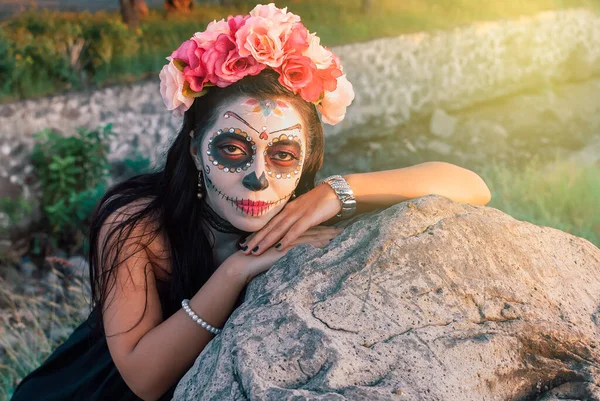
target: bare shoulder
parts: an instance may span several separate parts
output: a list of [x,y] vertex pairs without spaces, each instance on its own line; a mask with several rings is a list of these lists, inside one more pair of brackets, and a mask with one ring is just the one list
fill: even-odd
[[[143,252],[143,256],[148,259],[153,268],[155,275],[164,278],[170,272],[169,261],[169,252],[166,239],[164,233],[158,229],[158,222],[152,217],[146,216],[130,224],[123,226],[124,230],[120,239],[124,244],[123,249],[128,254]],[[121,226],[130,219],[137,213],[141,212],[154,199],[150,198],[141,198],[119,208],[108,216],[102,226],[99,236],[99,244],[101,248],[106,240],[106,236],[115,228]],[[113,234],[109,240],[113,240],[116,238]]]

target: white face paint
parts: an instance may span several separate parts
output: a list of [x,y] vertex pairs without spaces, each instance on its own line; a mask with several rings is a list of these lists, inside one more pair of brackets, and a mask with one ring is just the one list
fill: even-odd
[[291,198],[300,178],[307,150],[307,141],[301,117],[288,102],[273,100],[260,100],[244,97],[235,100],[224,106],[214,126],[209,129],[202,139],[200,150],[192,147],[191,151],[198,168],[203,168],[208,203],[218,214],[239,229],[250,232],[259,230],[284,207],[285,203]]

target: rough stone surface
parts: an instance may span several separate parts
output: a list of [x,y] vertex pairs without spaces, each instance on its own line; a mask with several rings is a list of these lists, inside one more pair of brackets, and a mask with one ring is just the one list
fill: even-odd
[[456,203],[444,197],[432,195],[407,201],[348,223],[344,231],[325,249],[301,245],[249,284],[246,300],[229,318],[222,333],[210,342],[177,387],[173,400],[500,400],[554,400],[563,399],[600,400],[600,250],[586,240],[554,229],[519,221],[493,208]]

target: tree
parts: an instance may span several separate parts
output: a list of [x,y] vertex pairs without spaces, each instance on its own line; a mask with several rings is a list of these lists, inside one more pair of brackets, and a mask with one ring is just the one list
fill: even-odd
[[168,12],[174,12],[172,11],[181,12],[187,12],[191,10],[193,6],[193,0],[165,0],[165,7]]
[[131,30],[135,30],[139,28],[140,18],[148,14],[148,8],[144,0],[120,0],[121,14],[124,22],[128,25]]

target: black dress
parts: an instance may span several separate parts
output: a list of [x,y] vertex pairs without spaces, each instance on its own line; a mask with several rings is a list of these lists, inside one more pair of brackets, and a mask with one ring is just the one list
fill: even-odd
[[[97,328],[94,317],[98,311],[97,307],[91,312],[86,321],[76,328],[66,341],[55,350],[42,364],[23,379],[16,388],[10,401],[121,401],[142,400],[132,392],[124,381],[113,361],[107,345],[106,338]],[[157,281],[158,291],[165,320],[181,307],[177,303],[167,301],[166,293],[167,287],[164,282]],[[158,401],[171,401],[176,387],[175,383]],[[246,288],[243,289],[236,303],[235,308],[241,305],[245,297]]]
[[[23,379],[16,388],[10,401],[134,401],[141,400],[129,388],[120,374],[113,361],[108,348],[105,336],[96,329],[94,315],[98,312],[97,308],[91,312],[86,321],[79,325],[64,343],[59,346],[42,364]],[[176,385],[173,385],[158,401],[171,401]],[[168,312],[165,307],[164,297],[164,286],[159,292],[164,316],[169,316],[175,311]]]
[[[98,401],[120,401],[141,400],[127,386],[113,362],[104,335],[93,342],[92,330],[87,323],[92,319],[88,320],[77,327],[67,340],[61,345],[44,361],[42,365],[33,371],[22,380],[17,387],[11,401],[77,401],[81,400]],[[159,400],[164,401],[170,401],[176,386],[174,386]]]

